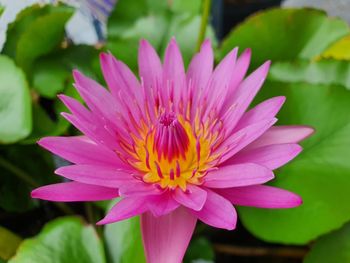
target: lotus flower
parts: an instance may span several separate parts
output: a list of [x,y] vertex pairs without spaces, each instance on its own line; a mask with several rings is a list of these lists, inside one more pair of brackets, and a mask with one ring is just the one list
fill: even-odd
[[151,263],[178,263],[182,260],[198,219],[208,225],[219,228],[232,230],[236,227],[237,215],[234,205],[268,208],[289,208],[298,206],[303,202],[299,196],[288,191],[263,184],[274,178],[273,170],[293,159],[302,149],[297,143],[311,134],[313,130],[305,126],[273,126],[277,120],[275,116],[285,101],[285,97],[273,97],[248,110],[249,105],[261,87],[267,75],[270,62],[265,63],[244,79],[250,60],[250,50],[245,50],[238,59],[236,47],[213,70],[213,53],[209,39],[205,41],[185,72],[182,57],[174,38],[168,45],[163,63],[147,40],[141,40],[138,57],[139,79],[125,65],[110,54],[101,54],[102,71],[109,90],[77,71],[73,72],[76,88],[86,103],[87,108],[73,98],[62,95],[58,96],[72,113],[61,114],[85,135],[81,136],[65,137],[47,137],[40,140],[38,144],[74,164],[57,169],[55,173],[73,181],[40,187],[32,192],[32,197],[54,201],[92,201],[112,199],[118,197],[122,198],[98,224],[108,224],[140,215],[143,240],[147,261]]

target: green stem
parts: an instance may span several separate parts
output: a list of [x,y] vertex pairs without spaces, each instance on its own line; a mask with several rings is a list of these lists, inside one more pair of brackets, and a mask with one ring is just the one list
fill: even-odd
[[90,224],[94,224],[95,218],[93,208],[91,204],[87,202],[85,204],[85,208],[87,219]]
[[[0,158],[0,166],[4,167],[5,169],[9,171],[13,174],[18,178],[23,181],[30,186],[34,188],[41,186],[36,182],[33,179],[30,175],[7,160],[1,157]],[[54,202],[53,204],[63,212],[66,214],[74,214],[74,211],[68,206],[62,203],[58,203]]]
[[200,49],[200,47],[205,38],[206,30],[211,7],[211,0],[204,0],[202,13],[201,20],[200,31],[198,36],[197,45],[197,51],[201,50]]
[[102,229],[103,231],[102,226],[100,226],[96,225],[96,223],[99,219],[98,210],[94,207],[92,203],[85,203],[85,209],[88,222],[93,225],[96,230],[97,233],[101,238],[103,234]]

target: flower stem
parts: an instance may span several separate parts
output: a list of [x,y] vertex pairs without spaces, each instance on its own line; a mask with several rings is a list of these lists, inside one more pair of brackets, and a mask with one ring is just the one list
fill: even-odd
[[197,45],[197,51],[201,50],[200,49],[201,43],[204,41],[206,32],[207,25],[211,7],[211,0],[204,0],[201,19],[200,31],[198,36]]
[[[12,173],[13,174],[18,178],[30,186],[34,188],[41,186],[36,182],[33,179],[30,175],[7,160],[1,157],[0,158],[0,166],[1,166]],[[58,203],[54,202],[53,204],[63,212],[66,214],[74,214],[74,211],[68,206],[62,203]]]

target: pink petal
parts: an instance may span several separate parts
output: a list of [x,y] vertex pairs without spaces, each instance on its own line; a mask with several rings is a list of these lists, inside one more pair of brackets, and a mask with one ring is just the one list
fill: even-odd
[[238,49],[239,48],[235,48],[228,54],[224,58],[215,69],[211,77],[210,82],[205,91],[203,99],[204,99],[204,103],[207,99],[207,115],[213,107],[219,111],[226,97],[230,84],[232,78],[233,70],[236,60]]
[[53,184],[37,188],[31,192],[31,197],[50,201],[61,202],[93,201],[108,200],[118,197],[118,193],[117,189],[93,185],[85,184],[77,182],[69,182],[65,183],[61,183]]
[[293,143],[297,143],[305,139],[314,133],[314,128],[307,126],[273,126],[258,139],[248,146],[249,149],[260,147],[267,145],[276,144]]
[[116,102],[107,90],[95,81],[85,76],[81,73],[79,71],[75,70],[73,74],[75,82],[75,86],[79,93],[92,111],[101,118],[101,117],[108,118],[111,123],[115,125],[115,116],[117,112]]
[[117,138],[115,134],[114,135],[102,127],[98,125],[98,123],[93,124],[85,120],[81,119],[77,116],[63,112],[63,113],[60,114],[66,119],[74,126],[84,134],[98,144],[101,144],[112,150],[116,150],[117,148],[119,151],[120,146],[117,142]]
[[57,96],[71,112],[72,113],[76,116],[85,121],[86,121],[90,122],[95,120],[95,119],[92,113],[87,109],[78,101],[75,99],[65,95],[61,94]]
[[293,159],[302,151],[302,147],[297,144],[278,144],[274,145],[270,145],[252,149],[242,151],[235,155],[229,160],[224,164],[226,165],[244,163],[253,163],[261,165],[266,167],[272,170],[279,168]]
[[268,73],[270,65],[270,61],[267,61],[261,66],[248,76],[240,85],[234,93],[232,97],[232,101],[233,103],[230,109],[233,113],[228,112],[226,117],[223,118],[228,135],[236,126],[239,121],[262,86]]
[[220,161],[222,163],[230,158],[235,154],[257,139],[269,129],[278,119],[273,119],[271,120],[267,119],[254,124],[248,126],[238,131],[232,135],[224,142],[222,146],[218,148],[217,152],[222,153],[223,151]]
[[162,216],[168,214],[176,209],[180,206],[179,203],[174,200],[171,194],[167,191],[161,195],[151,197],[151,201],[148,205],[150,212],[156,217]]
[[117,204],[115,204],[103,219],[96,223],[97,225],[101,225],[108,224],[120,221],[143,213],[148,210],[148,205],[146,204],[150,201],[146,198],[142,197],[129,197],[121,199]]
[[187,187],[187,191],[185,192],[178,188],[174,191],[173,197],[178,203],[183,205],[189,208],[197,211],[202,209],[204,205],[206,200],[207,194],[206,190],[200,188],[200,187],[193,185],[188,185]]
[[252,109],[245,113],[239,121],[235,129],[236,130],[238,130],[255,123],[265,119],[270,119],[274,118],[282,106],[285,101],[285,97],[283,96],[279,96],[281,97],[275,97],[267,100],[259,104]]
[[101,53],[100,58],[102,70],[104,77],[109,88],[114,97],[118,98],[120,92],[137,100],[140,104],[142,100],[140,83],[135,76],[127,66],[122,62],[118,60],[111,54],[105,53]]
[[204,186],[212,188],[227,188],[244,186],[260,184],[267,182],[274,178],[273,172],[269,169],[263,166],[258,165],[253,163],[246,163],[242,164],[231,165],[220,167],[216,170],[209,172],[204,178]]
[[234,96],[233,95],[237,88],[244,78],[245,75],[249,67],[251,55],[251,49],[247,48],[249,49],[244,50],[244,51],[237,60],[237,61],[233,70],[233,74],[230,85],[230,88],[226,97],[223,105],[221,111],[223,113],[227,111],[229,107],[233,104],[233,100]]
[[125,168],[126,166],[117,156],[114,152],[108,149],[102,145],[99,145],[92,141],[88,138],[84,136],[73,136],[69,137],[45,137],[38,141],[39,145],[57,155],[71,162],[78,164],[87,164],[104,165],[117,168]]
[[168,95],[162,98],[166,99],[166,101],[171,100],[175,101],[175,103],[179,102],[181,96],[186,89],[185,76],[184,66],[181,53],[177,44],[174,37],[170,42],[166,50],[165,54],[163,70],[163,84],[162,93]]
[[214,227],[221,228],[229,230],[233,230],[236,226],[237,217],[236,210],[228,200],[216,193],[212,191],[208,190],[207,193],[207,200],[202,210],[196,211],[190,210],[196,216],[203,222],[209,225]]
[[69,165],[71,166],[66,166],[58,168],[55,173],[69,179],[83,183],[102,186],[116,188],[123,184],[130,183],[134,180],[130,173],[130,171],[126,171],[114,168],[99,165]]
[[140,41],[138,57],[139,73],[141,79],[142,79],[147,92],[150,92],[151,87],[154,89],[161,83],[162,79],[162,65],[159,57],[154,49],[150,43],[147,40],[143,39]]
[[119,191],[120,195],[125,197],[130,196],[140,196],[155,195],[159,195],[163,193],[164,191],[165,190],[161,189],[154,184],[152,184],[146,183],[140,180],[134,180],[132,183],[124,184],[120,186]]
[[256,186],[251,186],[218,190],[218,193],[226,198],[236,205],[245,206],[250,206],[262,208],[291,208],[296,207],[302,204],[302,199],[297,195],[293,193],[286,190],[270,186],[264,185],[254,185]]
[[159,217],[155,217],[150,213],[146,213],[141,216],[141,225],[146,258],[148,263],[181,263],[195,227],[197,219],[184,208],[180,208],[167,215]]
[[214,57],[212,49],[210,39],[206,39],[203,43],[201,47],[200,52],[195,55],[191,61],[188,68],[187,73],[187,82],[191,90],[192,94],[190,94],[190,99],[192,99],[192,106],[193,104],[191,115],[193,119],[194,117],[197,106],[198,99],[203,91],[207,86],[213,70]]

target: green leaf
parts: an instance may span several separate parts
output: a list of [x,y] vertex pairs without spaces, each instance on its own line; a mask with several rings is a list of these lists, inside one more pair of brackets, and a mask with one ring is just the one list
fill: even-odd
[[[139,217],[135,217],[115,223],[106,225],[104,231],[104,235],[106,242],[108,255],[112,263],[141,263],[146,262],[142,243],[142,237],[140,227],[140,222]],[[111,204],[115,204],[115,202],[111,202]]]
[[[199,32],[200,24],[200,1],[187,1],[178,0],[170,2],[163,1],[149,1],[151,0],[136,1],[131,5],[127,4],[126,0],[120,0],[116,6],[108,22],[108,31],[107,48],[119,59],[123,61],[135,72],[137,71],[137,55],[139,40],[143,38],[147,39],[155,48],[160,55],[162,55],[171,37],[175,36],[183,55],[186,66],[196,50],[196,44]],[[212,28],[208,25],[207,36],[214,40],[215,45],[215,37]]]
[[311,250],[306,256],[303,262],[306,263],[330,263],[328,262],[337,263],[341,263],[350,262],[350,224],[348,223],[340,229],[326,235],[317,240],[313,246]]
[[329,58],[341,60],[350,60],[350,48],[349,50],[350,42],[350,37],[348,34],[347,36],[341,39],[328,48],[327,50],[323,52],[322,57],[325,58]]
[[190,1],[186,0],[175,0],[170,3],[170,7],[173,12],[180,13],[186,13],[199,14],[201,10],[202,2],[201,0],[194,0]]
[[8,263],[69,263],[73,262],[86,263],[105,263],[105,257],[102,243],[94,229],[91,225],[84,225],[80,218],[74,217],[67,217],[57,219],[48,223],[40,233],[39,235],[33,238],[25,240],[20,246],[15,256]]
[[30,132],[32,127],[31,118],[31,105],[30,107],[31,100],[26,79],[22,71],[18,68],[16,66],[12,60],[6,56],[0,55],[0,77],[1,81],[0,92],[0,143],[12,143],[26,137]]
[[158,51],[162,45],[162,41],[167,28],[168,21],[165,17],[161,16],[150,15],[141,18],[137,20],[133,26],[128,28],[129,29],[125,31],[116,39],[111,39],[107,43],[107,48],[121,60],[127,64],[132,70],[137,71],[137,53],[139,42],[141,38],[147,39]]
[[7,260],[12,257],[15,253],[22,240],[21,238],[7,229],[5,228],[0,226],[0,259]]
[[94,47],[82,45],[74,46],[68,48],[41,58],[35,62],[33,79],[34,89],[38,91],[41,96],[53,99],[51,108],[46,107],[45,109],[38,103],[33,103],[33,130],[29,137],[20,143],[28,144],[34,143],[43,136],[57,136],[66,132],[70,125],[60,114],[62,112],[67,112],[68,110],[56,96],[60,92],[77,99],[81,101],[80,97],[73,85],[72,70],[77,69],[90,77],[101,81],[101,74],[100,69],[95,69],[95,62],[98,61],[98,51]]
[[59,46],[59,44],[63,41],[65,26],[66,23],[73,13],[71,9],[65,8],[60,8],[48,14],[39,17],[29,24],[23,34],[19,38],[17,43],[16,52],[16,61],[25,71],[29,71],[32,64],[37,58],[43,55],[47,54]]
[[47,60],[43,60],[35,64],[33,76],[33,86],[36,91],[42,96],[47,98],[54,99],[57,93],[62,92],[66,86],[71,74],[58,60],[49,59]]
[[319,61],[308,61],[302,60],[290,62],[279,62],[273,63],[269,73],[269,79],[271,80],[291,83],[304,82],[315,84],[336,85],[340,85],[350,89],[350,63],[347,61],[342,61],[330,59],[324,59]]
[[22,34],[26,31],[27,27],[37,18],[48,13],[51,8],[47,5],[43,6],[38,4],[27,7],[20,12],[16,15],[16,20],[8,25],[8,29],[6,33],[6,41],[3,48],[2,53],[15,58],[16,53],[16,49],[17,43]]
[[316,134],[303,143],[304,151],[292,162],[276,171],[277,178],[271,184],[300,194],[304,202],[302,206],[292,209],[262,209],[243,207],[239,209],[243,224],[256,236],[266,241],[296,244],[305,244],[325,233],[338,228],[350,219],[350,198],[346,191],[350,186],[350,166],[347,158],[350,154],[350,116],[348,111],[350,103],[350,91],[344,87],[349,87],[348,74],[350,63],[346,61],[327,60],[321,59],[324,52],[340,39],[349,34],[349,28],[346,22],[339,19],[330,18],[323,12],[310,9],[272,9],[252,16],[232,31],[224,41],[221,51],[221,57],[236,46],[243,48],[252,47],[252,68],[255,68],[270,58],[273,62],[268,79],[256,101],[257,102],[270,97],[283,95],[288,98],[278,117],[278,125],[286,124],[291,125],[310,125],[316,129]]
[[293,60],[297,58],[304,59],[311,59],[320,54],[324,51],[333,43],[349,33],[349,27],[347,23],[337,18],[328,18],[324,12],[310,9],[277,9],[279,8],[255,14],[234,29],[225,39],[222,45],[220,59],[234,47],[237,46],[242,50],[245,48],[251,48],[253,56],[252,67],[255,68],[270,58],[273,62],[280,61]]
[[208,263],[210,262],[214,262],[215,256],[214,250],[209,240],[203,237],[199,237],[191,241],[186,253],[184,261],[186,263],[196,262],[200,260],[202,260]]
[[[201,16],[199,15],[194,16],[189,14],[173,15],[169,25],[169,27],[166,31],[167,33],[164,38],[163,45],[163,49],[161,53],[165,52],[165,48],[172,37],[175,37],[181,51],[185,65],[189,64],[190,60],[196,51],[196,47],[199,31],[201,20]],[[214,33],[212,28],[208,25],[206,32],[207,32],[206,37],[212,39],[212,42],[215,46],[216,42]]]
[[130,1],[126,0],[119,0],[110,16],[109,17],[107,27],[108,39],[113,38],[117,38],[129,27],[139,18],[146,15],[148,10],[147,0]]

